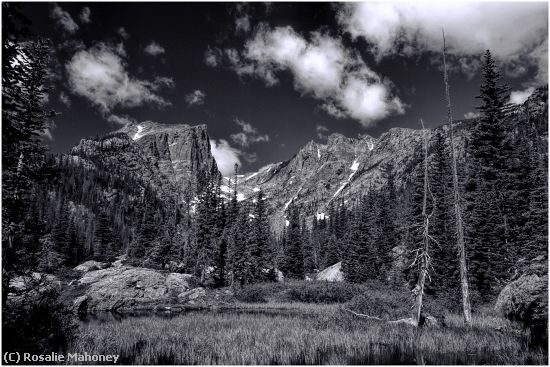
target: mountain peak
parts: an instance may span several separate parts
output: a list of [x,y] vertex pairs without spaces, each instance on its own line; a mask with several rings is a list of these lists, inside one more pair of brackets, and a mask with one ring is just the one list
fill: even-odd
[[138,140],[147,135],[155,134],[160,133],[169,133],[181,131],[191,129],[202,130],[206,132],[207,128],[206,124],[201,124],[193,126],[186,124],[181,123],[179,124],[166,124],[150,121],[143,121],[145,122],[133,123],[126,125],[117,131],[125,133],[129,136],[134,140]]

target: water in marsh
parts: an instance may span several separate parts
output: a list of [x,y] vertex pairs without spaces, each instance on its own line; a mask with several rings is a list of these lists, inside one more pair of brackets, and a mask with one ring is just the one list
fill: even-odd
[[357,319],[336,310],[309,311],[290,309],[242,309],[230,310],[188,311],[184,313],[146,313],[126,314],[104,313],[92,315],[82,321],[80,335],[71,348],[73,352],[120,354],[120,363],[127,364],[338,364],[366,365],[371,364],[545,364],[545,357],[540,352],[528,350],[526,342],[521,336],[473,329],[467,331],[453,328],[426,329],[420,332],[406,325],[391,325]]

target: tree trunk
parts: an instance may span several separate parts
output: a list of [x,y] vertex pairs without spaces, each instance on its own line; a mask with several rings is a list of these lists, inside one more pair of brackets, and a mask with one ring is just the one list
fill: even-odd
[[413,316],[416,326],[419,326],[421,315],[423,300],[423,296],[429,264],[429,243],[430,239],[429,234],[429,222],[430,216],[427,212],[427,199],[429,191],[428,172],[428,156],[427,151],[428,142],[425,128],[422,120],[421,119],[423,135],[424,166],[422,215],[423,219],[422,247],[417,255],[417,259],[420,265],[420,270],[418,282],[416,288],[414,314]]
[[471,324],[471,308],[469,296],[469,291],[467,270],[466,261],[465,247],[463,223],[457,172],[457,163],[454,142],[453,122],[449,87],[446,64],[446,53],[445,36],[443,31],[443,51],[444,73],[444,78],[447,107],[447,114],[450,132],[450,139],[453,182],[454,210],[456,219],[457,235],[457,244],[460,272],[460,280],[462,292],[463,307],[464,319],[466,324]]

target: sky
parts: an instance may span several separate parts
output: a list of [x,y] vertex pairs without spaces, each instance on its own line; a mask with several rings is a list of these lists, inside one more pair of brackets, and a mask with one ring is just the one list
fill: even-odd
[[548,84],[548,5],[544,2],[488,2],[450,3],[441,1],[428,3],[413,2],[353,3],[68,3],[22,3],[20,10],[32,21],[31,30],[34,35],[51,39],[53,44],[50,90],[44,104],[60,113],[45,138],[52,152],[65,153],[81,139],[115,130],[127,124],[150,120],[161,123],[207,124],[214,155],[223,173],[228,173],[237,161],[247,173],[265,165],[289,159],[309,141],[325,142],[328,135],[335,132],[351,137],[366,134],[376,137],[393,127],[420,128],[420,117],[429,128],[445,123],[446,113],[442,66],[442,28],[445,32],[454,119],[475,118],[484,50],[490,49],[512,91],[511,102],[522,103],[537,86]]

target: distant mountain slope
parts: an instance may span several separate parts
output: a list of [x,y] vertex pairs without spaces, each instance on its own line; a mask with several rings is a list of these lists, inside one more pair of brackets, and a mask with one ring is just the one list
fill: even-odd
[[[386,183],[386,172],[393,173],[397,187],[404,187],[414,167],[415,155],[420,146],[423,132],[419,129],[392,128],[377,139],[367,135],[351,138],[338,134],[330,135],[325,144],[310,141],[289,160],[264,166],[259,171],[239,175],[237,184],[240,200],[253,199],[261,187],[266,196],[273,229],[281,231],[285,222],[285,212],[292,200],[302,207],[302,212],[309,216],[324,215],[330,203],[343,198],[347,202],[369,189],[376,189]],[[83,139],[71,151],[70,156],[92,166],[100,160],[105,168],[112,164],[131,172],[157,189],[159,194],[177,198],[178,202],[188,203],[193,200],[202,180],[208,172],[219,173],[211,151],[206,125],[191,126],[183,124],[168,125],[151,122],[132,124],[104,137]],[[519,128],[509,134],[517,134],[528,115],[539,125],[534,129],[547,138],[547,109],[548,95],[547,88],[539,88],[523,105],[514,107],[510,116]],[[456,146],[460,161],[465,159],[465,139],[471,132],[471,120],[456,121]],[[230,198],[234,183],[224,176],[221,189],[224,196]],[[426,130],[432,144],[438,131],[448,136],[448,125]]]

